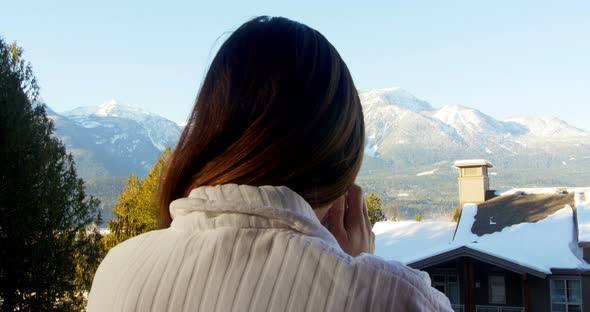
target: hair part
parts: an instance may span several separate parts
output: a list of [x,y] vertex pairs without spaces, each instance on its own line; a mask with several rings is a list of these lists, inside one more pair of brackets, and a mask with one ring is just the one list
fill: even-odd
[[207,73],[189,120],[164,172],[160,195],[160,212],[162,227],[168,227],[171,221],[168,208],[171,201],[188,195],[191,190],[200,186],[233,183],[257,186],[268,185],[284,185],[298,193],[314,208],[330,203],[343,194],[353,184],[361,165],[364,146],[364,121],[359,97],[348,68],[334,47],[316,30],[285,18],[261,16],[248,21],[239,28],[222,44]]

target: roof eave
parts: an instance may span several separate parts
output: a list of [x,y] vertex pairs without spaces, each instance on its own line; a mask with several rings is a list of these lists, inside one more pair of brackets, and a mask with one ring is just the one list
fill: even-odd
[[590,269],[578,268],[551,268],[551,271],[552,275],[579,275],[590,276]]
[[536,269],[509,261],[484,252],[480,251],[464,246],[445,252],[426,258],[408,263],[408,266],[417,269],[423,269],[438,264],[453,260],[462,257],[469,257],[516,273],[532,275],[543,279],[547,277],[547,272],[540,271]]

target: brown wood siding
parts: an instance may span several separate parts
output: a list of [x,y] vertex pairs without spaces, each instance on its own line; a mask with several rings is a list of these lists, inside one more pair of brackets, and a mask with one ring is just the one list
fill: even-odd
[[582,275],[582,299],[583,311],[586,312],[590,312],[590,276],[586,275]]
[[502,269],[477,261],[475,264],[475,282],[481,285],[475,290],[476,296],[476,304],[481,305],[501,305],[499,304],[494,304],[490,302],[489,291],[489,276],[492,275],[503,276],[505,288],[506,306],[513,306],[524,307],[522,275]]
[[524,307],[524,297],[523,299],[524,291],[524,284],[522,281],[522,274],[517,274],[510,272],[506,272],[505,276],[506,294],[506,305],[511,306],[515,306]]
[[528,279],[529,277],[528,283],[529,282],[531,302],[530,303],[531,307],[531,311],[538,312],[550,312],[551,310],[550,304],[549,281],[548,279],[543,279],[528,275]]

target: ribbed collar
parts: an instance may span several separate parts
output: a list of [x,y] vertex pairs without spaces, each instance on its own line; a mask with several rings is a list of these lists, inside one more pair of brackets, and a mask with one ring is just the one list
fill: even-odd
[[192,190],[187,198],[181,198],[174,201],[170,204],[170,213],[173,220],[171,227],[175,227],[181,216],[187,216],[196,212],[207,212],[221,215],[226,214],[237,214],[247,216],[257,216],[267,219],[273,223],[277,222],[304,234],[320,238],[334,246],[340,248],[332,234],[322,225],[309,204],[299,195],[287,187],[283,186],[264,186],[258,187],[246,185],[226,184],[214,186],[203,186]]

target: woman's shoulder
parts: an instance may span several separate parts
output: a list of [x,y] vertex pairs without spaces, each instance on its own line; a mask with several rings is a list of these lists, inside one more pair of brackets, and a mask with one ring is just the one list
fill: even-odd
[[155,230],[133,237],[122,242],[111,248],[101,263],[95,275],[95,279],[93,285],[97,284],[97,280],[110,274],[116,272],[118,268],[128,265],[131,258],[138,256],[151,248],[158,244],[159,239],[158,238],[164,235],[164,230]]
[[128,303],[125,299],[133,290],[134,281],[144,281],[147,274],[145,264],[148,260],[157,258],[156,256],[162,256],[162,249],[169,244],[171,231],[167,230],[155,230],[133,237],[118,244],[109,251],[99,266],[94,276],[87,307],[88,312],[89,311],[129,310],[121,306]]
[[135,254],[143,252],[150,249],[150,247],[159,243],[159,238],[165,234],[166,230],[156,230],[147,232],[128,239],[111,248],[101,263],[101,267],[107,264],[112,265],[124,259],[123,263],[127,263],[129,257]]

